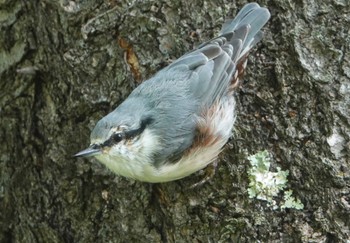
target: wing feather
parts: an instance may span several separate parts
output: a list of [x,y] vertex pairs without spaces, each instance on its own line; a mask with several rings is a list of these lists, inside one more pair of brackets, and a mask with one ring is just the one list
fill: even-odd
[[228,21],[223,25],[220,36],[200,45],[197,49],[189,52],[161,71],[163,73],[177,67],[181,67],[185,70],[191,71],[188,80],[189,91],[193,93],[194,97],[198,99],[202,105],[210,107],[215,101],[230,91],[232,87],[236,85],[236,80],[233,80],[238,65],[242,65],[247,57],[249,51],[262,37],[262,33],[260,30],[268,20],[270,16],[269,11],[265,8],[261,8],[257,3],[251,3],[244,6],[234,19]]

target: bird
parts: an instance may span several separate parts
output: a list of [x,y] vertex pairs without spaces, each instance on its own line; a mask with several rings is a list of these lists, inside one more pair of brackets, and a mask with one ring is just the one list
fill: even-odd
[[239,12],[236,17],[225,22],[218,36],[200,45],[193,50],[188,52],[158,72],[151,78],[143,82],[131,92],[129,96],[114,110],[98,121],[91,134],[90,138],[91,142],[88,148],[77,153],[75,157],[94,157],[117,175],[144,182],[155,183],[161,183],[177,180],[188,176],[204,168],[214,162],[231,136],[236,116],[234,93],[242,78],[246,66],[249,52],[263,37],[262,29],[271,16],[268,9],[260,6],[256,3],[248,3]]

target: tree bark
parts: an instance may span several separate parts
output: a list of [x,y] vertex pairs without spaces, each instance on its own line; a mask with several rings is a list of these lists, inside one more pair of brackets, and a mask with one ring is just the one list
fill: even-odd
[[[350,4],[347,0],[326,1],[320,0],[287,1],[281,0],[261,1],[271,12],[272,18],[264,29],[265,39],[251,52],[244,82],[235,94],[239,110],[233,138],[222,153],[216,175],[207,183],[195,189],[189,188],[201,179],[200,172],[178,181],[156,185],[134,181],[116,176],[93,159],[76,159],[71,156],[88,145],[90,132],[98,120],[111,111],[126,98],[133,88],[184,53],[216,35],[227,16],[233,17],[246,2],[218,1],[153,0],[141,1],[88,0],[84,1],[37,1],[1,0],[0,5],[0,139],[0,242],[257,242],[347,242],[350,238],[350,158],[350,50],[349,46]],[[291,189],[295,198],[299,198],[304,206],[303,210],[274,208],[265,201],[249,197],[248,156],[266,149],[272,156],[272,172],[278,167],[289,172],[286,190]],[[283,199],[280,193],[275,199],[278,204]]]

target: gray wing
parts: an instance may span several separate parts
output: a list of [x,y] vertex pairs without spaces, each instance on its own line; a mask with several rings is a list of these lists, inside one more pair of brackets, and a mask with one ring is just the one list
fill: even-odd
[[188,53],[178,59],[159,73],[162,74],[175,68],[192,71],[190,78],[188,79],[190,92],[200,101],[202,105],[209,107],[218,99],[227,93],[230,87],[234,82],[233,77],[237,69],[237,65],[242,57],[246,57],[246,55],[249,51],[262,37],[262,33],[260,30],[270,18],[270,12],[265,8],[261,8],[257,3],[251,3],[244,6],[234,19],[226,22],[223,26],[219,37],[212,40],[201,45],[195,50]]

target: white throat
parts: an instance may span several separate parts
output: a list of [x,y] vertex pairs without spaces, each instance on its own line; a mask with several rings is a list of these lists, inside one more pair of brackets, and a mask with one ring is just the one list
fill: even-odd
[[152,163],[152,158],[153,154],[161,149],[160,144],[159,138],[155,135],[151,133],[149,129],[146,128],[140,136],[130,141],[123,141],[106,150],[102,152],[102,154],[95,156],[98,160],[115,173],[127,177],[137,179],[143,181],[149,181],[146,174],[150,169],[154,170],[155,169]]

